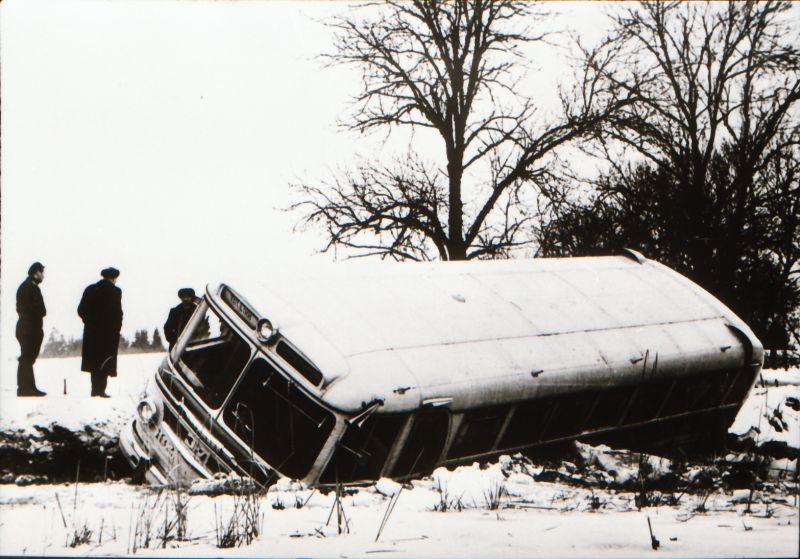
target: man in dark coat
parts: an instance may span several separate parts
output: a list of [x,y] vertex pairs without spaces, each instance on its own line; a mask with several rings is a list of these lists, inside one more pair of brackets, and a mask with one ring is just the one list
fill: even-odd
[[100,273],[103,279],[89,286],[85,289],[78,308],[78,313],[84,323],[81,370],[91,373],[91,395],[106,398],[110,397],[105,392],[108,376],[116,376],[118,346],[123,315],[121,304],[121,289],[115,285],[120,273],[116,268],[106,268]]
[[16,308],[19,318],[16,327],[16,337],[20,343],[21,349],[17,374],[17,396],[24,397],[39,397],[47,394],[36,387],[33,366],[39,354],[43,338],[43,319],[46,314],[46,310],[39,285],[43,281],[44,275],[44,266],[39,262],[34,262],[28,270],[28,276],[19,287],[16,294]]
[[197,307],[200,299],[196,297],[195,292],[192,288],[181,288],[178,293],[181,303],[170,309],[167,320],[163,328],[165,337],[169,345],[169,351],[173,348],[180,334],[183,330]]

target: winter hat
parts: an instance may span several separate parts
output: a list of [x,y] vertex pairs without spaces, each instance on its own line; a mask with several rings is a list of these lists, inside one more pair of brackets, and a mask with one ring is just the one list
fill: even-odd
[[31,276],[37,272],[44,271],[44,265],[36,260],[29,268],[28,272],[28,276]]
[[115,279],[120,275],[120,271],[113,267],[109,267],[101,270],[101,276],[106,279]]

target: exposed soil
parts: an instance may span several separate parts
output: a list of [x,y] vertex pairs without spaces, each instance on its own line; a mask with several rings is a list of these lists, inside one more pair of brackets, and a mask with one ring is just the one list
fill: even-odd
[[[730,435],[726,449],[704,458],[696,456],[690,461],[673,460],[671,468],[656,475],[650,473],[644,478],[621,480],[611,478],[603,467],[586,456],[587,445],[568,443],[543,448],[529,455],[530,464],[537,464],[542,470],[534,477],[540,481],[556,481],[582,487],[606,488],[620,490],[638,490],[645,481],[649,490],[680,492],[704,491],[720,483],[729,489],[750,488],[769,479],[769,464],[775,459],[797,459],[797,451],[784,443],[772,441],[757,445],[751,439]],[[37,435],[33,436],[22,431],[0,432],[0,483],[35,484],[72,482],[78,477],[81,482],[129,479],[134,473],[117,448],[118,438],[94,426],[87,426],[83,431],[75,432],[55,423],[47,427],[36,427]],[[621,450],[614,452],[630,466],[642,469],[648,455]],[[699,469],[702,473],[689,479],[686,472]]]
[[37,432],[35,436],[22,431],[0,432],[0,483],[16,483],[22,485],[34,483],[61,483],[75,481],[76,477],[82,482],[125,479],[133,473],[130,466],[117,449],[118,438],[89,425],[83,431],[75,432],[56,424],[45,427],[36,427]]

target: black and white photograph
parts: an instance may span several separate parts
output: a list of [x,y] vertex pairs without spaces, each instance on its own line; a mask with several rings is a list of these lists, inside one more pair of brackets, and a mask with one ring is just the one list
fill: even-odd
[[1,0],[0,19],[0,556],[61,557],[766,557],[800,556],[800,4],[789,1],[247,0]]

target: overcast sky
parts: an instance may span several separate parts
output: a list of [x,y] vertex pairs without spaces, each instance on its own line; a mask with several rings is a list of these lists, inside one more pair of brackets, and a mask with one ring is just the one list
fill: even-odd
[[[48,267],[42,289],[48,310],[44,333],[55,327],[67,335],[80,336],[82,325],[75,311],[84,286],[99,279],[100,268],[112,265],[119,268],[125,316],[123,334],[130,336],[135,329],[161,327],[179,286],[202,288],[207,282],[224,279],[253,265],[262,273],[271,266],[309,261],[322,242],[317,234],[291,231],[297,216],[280,211],[292,201],[287,184],[299,178],[321,178],[361,157],[406,149],[402,139],[382,146],[378,140],[344,132],[335,125],[359,87],[359,74],[352,69],[324,69],[315,56],[330,50],[331,34],[318,20],[350,8],[343,2],[98,2],[7,0],[0,4],[0,59],[2,106],[2,250],[0,349],[5,363],[10,351],[16,356],[14,295],[31,262],[39,259]],[[533,95],[544,107],[553,106],[558,82],[569,78],[567,62],[556,50],[538,50],[532,66],[540,69],[528,79]],[[549,6],[565,14],[552,25],[576,31],[591,42],[604,29],[603,4],[576,2]]]

